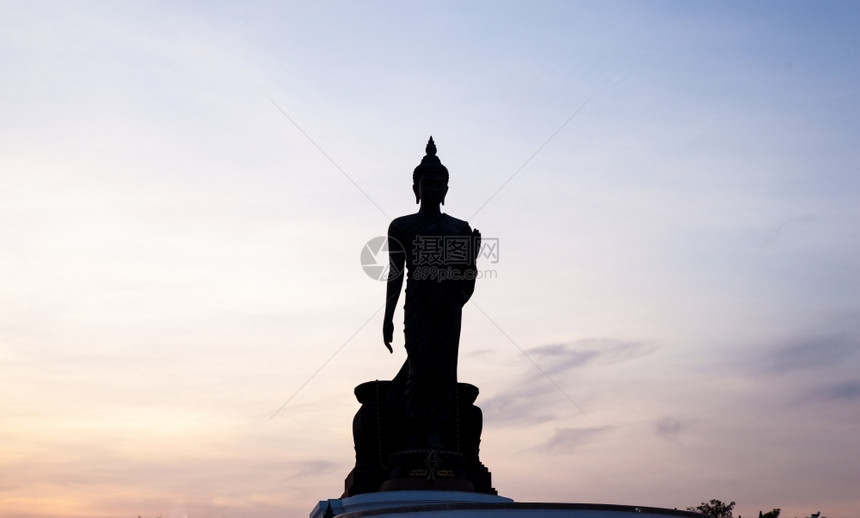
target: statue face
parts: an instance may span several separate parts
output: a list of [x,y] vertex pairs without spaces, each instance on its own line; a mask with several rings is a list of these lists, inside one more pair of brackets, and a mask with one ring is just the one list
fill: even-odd
[[447,183],[443,174],[423,174],[418,185],[418,197],[422,202],[434,204],[443,202],[448,189]]

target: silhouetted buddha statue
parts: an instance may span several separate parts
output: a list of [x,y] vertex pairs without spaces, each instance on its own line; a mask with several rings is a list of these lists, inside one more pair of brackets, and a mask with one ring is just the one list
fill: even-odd
[[448,418],[457,381],[457,367],[462,308],[474,291],[476,273],[475,260],[480,248],[480,231],[471,229],[468,223],[441,212],[448,189],[448,172],[436,155],[436,147],[431,136],[426,147],[426,155],[413,172],[413,190],[420,207],[417,213],[395,218],[388,228],[388,239],[390,267],[383,330],[384,343],[390,352],[394,329],[393,317],[405,274],[406,280],[404,330],[408,369],[403,404],[409,448],[443,448],[439,433]]

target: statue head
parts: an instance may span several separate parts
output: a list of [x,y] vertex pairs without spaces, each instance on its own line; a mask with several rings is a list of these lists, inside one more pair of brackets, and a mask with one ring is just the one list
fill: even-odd
[[441,198],[440,201],[443,206],[445,197],[447,192],[449,176],[447,169],[436,155],[437,150],[431,135],[426,147],[426,153],[421,162],[415,169],[413,173],[413,191],[416,197],[416,203],[419,203],[422,198],[421,194],[422,179],[424,179],[427,188],[431,183],[435,186],[440,183],[439,189]]

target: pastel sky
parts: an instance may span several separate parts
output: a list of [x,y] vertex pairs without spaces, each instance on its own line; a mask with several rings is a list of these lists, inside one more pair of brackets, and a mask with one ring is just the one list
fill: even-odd
[[860,506],[860,4],[851,2],[78,2],[0,2],[0,384],[0,515],[4,517],[305,517],[319,499],[339,497],[353,461],[351,419],[358,407],[351,390],[362,381],[392,378],[405,358],[399,331],[392,357],[380,339],[385,285],[364,275],[359,255],[365,242],[384,233],[391,218],[415,211],[410,179],[431,134],[452,177],[445,210],[499,241],[499,256],[464,311],[459,378],[478,386],[485,420],[481,455],[500,494],[519,501],[594,502],[683,508],[713,498],[737,502],[735,513],[749,518],[778,506],[786,517],[856,518]]

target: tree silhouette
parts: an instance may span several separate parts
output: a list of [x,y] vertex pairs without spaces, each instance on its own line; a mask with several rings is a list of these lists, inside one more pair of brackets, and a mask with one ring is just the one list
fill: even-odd
[[[726,504],[720,500],[716,499],[712,499],[708,502],[703,502],[699,505],[694,507],[687,507],[687,510],[697,512],[716,518],[733,518],[733,509],[735,505],[734,501],[728,504]],[[777,516],[779,511],[777,509]],[[771,518],[777,518],[775,516]]]

